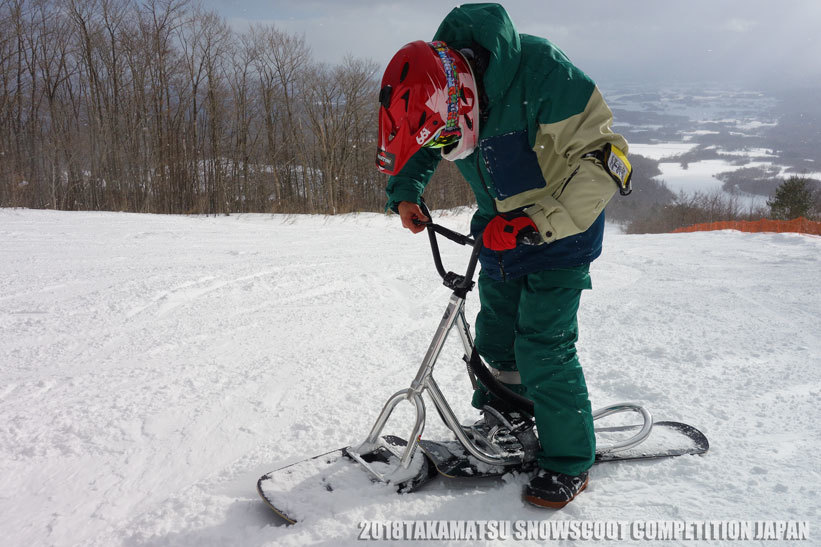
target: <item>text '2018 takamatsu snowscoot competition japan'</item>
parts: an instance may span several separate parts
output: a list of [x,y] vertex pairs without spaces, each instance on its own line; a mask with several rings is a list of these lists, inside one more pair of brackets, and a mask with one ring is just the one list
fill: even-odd
[[[410,386],[397,392],[388,399],[370,431],[361,443],[329,451],[269,472],[260,478],[257,486],[260,496],[286,523],[293,524],[319,511],[332,511],[334,505],[344,506],[346,496],[379,481],[400,494],[409,495],[438,476],[455,481],[461,478],[498,478],[507,473],[534,471],[539,442],[550,443],[549,439],[538,439],[534,427],[532,402],[510,390],[497,380],[478,355],[464,311],[465,299],[474,286],[473,278],[483,240],[460,234],[428,221],[426,225],[436,268],[452,294],[430,345]],[[640,417],[639,425],[596,428],[597,440],[609,439],[596,450],[596,463],[654,459],[707,452],[710,444],[702,432],[688,424],[671,421],[655,421],[648,410],[636,403],[618,403],[593,411],[596,420],[618,413],[633,413]],[[508,405],[502,410],[487,405],[483,410],[484,419],[471,426],[462,426],[433,377],[434,368],[448,336],[455,329],[462,341],[468,376],[475,389],[478,380]],[[461,245],[473,245],[473,250],[464,275],[444,270],[439,251],[437,233]],[[406,437],[383,435],[383,429],[395,408],[402,402],[412,403],[417,415]],[[456,437],[449,440],[426,440],[422,438],[427,416],[423,393],[429,396],[442,420]],[[430,219],[430,213],[423,205],[423,210]]]
[[[596,84],[547,39],[518,33],[502,5],[485,3],[458,6],[445,17],[431,42],[413,41],[397,51],[385,70],[380,87],[377,168],[387,175],[388,208],[399,214],[403,226],[415,234],[427,230],[436,268],[452,295],[412,383],[389,398],[363,441],[276,469],[258,479],[258,491],[267,504],[289,524],[320,515],[338,515],[365,490],[369,500],[398,492],[408,496],[441,474],[448,482],[525,473],[530,477],[523,500],[536,506],[560,510],[586,488],[591,464],[705,453],[710,444],[695,427],[680,422],[655,422],[647,409],[636,403],[618,403],[593,411],[576,351],[578,309],[582,290],[591,289],[589,266],[602,252],[605,206],[615,194],[630,195],[632,172],[626,138],[610,129],[614,118]],[[441,159],[454,162],[474,193],[477,206],[468,236],[434,223],[421,195]],[[468,426],[458,419],[432,374],[451,331],[457,331],[473,392],[472,405],[483,412],[482,419]],[[464,275],[445,270],[440,254],[436,234],[473,249]],[[427,395],[454,438],[434,440],[423,439],[427,412],[423,395]],[[396,435],[384,431],[395,408],[407,402],[416,410],[411,428]],[[478,290],[481,305],[474,336],[465,318],[465,299],[474,286],[474,274],[481,263]],[[635,424],[595,428],[593,421],[616,414],[640,416]]]

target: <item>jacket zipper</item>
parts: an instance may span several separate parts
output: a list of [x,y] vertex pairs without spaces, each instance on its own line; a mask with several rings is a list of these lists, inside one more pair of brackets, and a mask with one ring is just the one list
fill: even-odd
[[[484,189],[491,201],[495,214],[498,214],[498,210],[494,199],[490,192],[487,184],[481,171],[480,162],[481,149],[474,151],[476,155],[476,163],[477,173]],[[496,255],[499,268],[501,275],[502,281],[506,281],[506,276],[503,263],[501,251],[496,251]]]
[[559,194],[554,194],[553,198],[557,199],[562,195],[565,189],[569,183],[575,176],[579,170],[578,166],[573,172],[565,181],[561,187],[558,193]]

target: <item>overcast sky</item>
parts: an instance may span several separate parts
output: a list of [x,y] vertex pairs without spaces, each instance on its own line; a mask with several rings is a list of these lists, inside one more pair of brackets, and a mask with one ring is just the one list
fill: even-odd
[[[749,85],[821,85],[821,0],[585,0],[512,0],[503,3],[520,32],[546,37],[561,47],[576,65],[601,82],[696,82],[719,81]],[[382,70],[394,52],[407,42],[419,39],[430,40],[440,21],[458,3],[439,0],[201,0],[204,6],[217,10],[239,31],[253,22],[271,22],[290,32],[305,34],[316,60],[337,64],[347,53],[376,61]]]

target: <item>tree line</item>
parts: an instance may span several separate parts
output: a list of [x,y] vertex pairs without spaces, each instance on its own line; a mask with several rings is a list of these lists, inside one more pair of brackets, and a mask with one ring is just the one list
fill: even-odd
[[[315,62],[305,38],[270,25],[258,24],[241,33],[229,26],[225,19],[186,0],[0,0],[0,206],[86,210],[217,214],[233,212],[334,213],[383,209],[386,178],[374,168],[380,68],[372,61],[349,57],[335,66]],[[454,169],[440,169],[430,190],[437,208],[470,203],[470,192]]]
[[[372,61],[349,57],[336,66],[316,62],[304,37],[271,25],[257,24],[241,32],[231,27],[225,19],[189,0],[0,0],[0,206],[81,210],[220,214],[233,212],[334,213],[383,210],[386,178],[374,167],[381,68]],[[650,178],[660,172],[636,156],[636,190],[630,198],[616,199],[608,206],[608,218],[629,224],[629,231],[665,231],[707,218],[724,220],[768,214],[764,211],[742,211],[737,202],[720,196],[677,196]],[[445,208],[474,203],[473,196],[452,163],[442,162],[425,194],[432,207]],[[813,190],[814,207],[807,216],[817,217],[819,193]]]

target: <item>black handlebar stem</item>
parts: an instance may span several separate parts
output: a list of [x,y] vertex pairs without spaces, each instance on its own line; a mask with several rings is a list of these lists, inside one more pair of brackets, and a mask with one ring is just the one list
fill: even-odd
[[[424,224],[427,229],[435,266],[445,285],[463,298],[475,285],[473,279],[481,250],[483,246],[482,237],[473,238],[446,228],[433,222],[430,211],[422,199],[419,206],[429,220],[425,222],[419,221],[419,224]],[[443,264],[436,236],[437,233],[460,245],[472,245],[473,249],[465,274],[461,275],[446,270]]]

